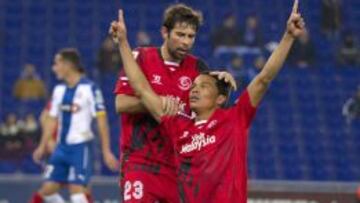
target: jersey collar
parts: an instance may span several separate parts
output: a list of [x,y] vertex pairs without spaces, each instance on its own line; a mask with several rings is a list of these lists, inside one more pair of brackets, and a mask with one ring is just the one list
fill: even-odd
[[169,61],[165,60],[162,55],[161,50],[160,46],[159,48],[158,46],[157,50],[160,57],[165,65],[170,66],[176,67],[176,68],[180,66],[180,63]]
[[206,123],[208,121],[206,120],[199,120],[201,121],[196,121],[195,124],[195,126],[198,126]]

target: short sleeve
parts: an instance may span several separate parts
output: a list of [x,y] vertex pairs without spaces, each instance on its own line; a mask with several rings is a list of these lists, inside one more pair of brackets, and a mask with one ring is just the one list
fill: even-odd
[[132,96],[135,96],[134,91],[130,85],[128,79],[125,74],[124,71],[121,71],[120,75],[117,80],[115,87],[114,92],[116,95],[120,94],[124,94]]
[[105,112],[106,110],[102,93],[100,89],[95,85],[92,85],[91,90],[90,104],[91,108],[91,112],[94,117],[100,113]]
[[199,72],[208,71],[209,69],[208,65],[201,59],[198,59],[197,62],[197,68]]
[[[129,83],[129,81],[123,70],[123,68],[119,75],[118,79],[115,86],[114,93],[114,94],[118,95],[119,94],[125,94],[131,96],[135,96],[134,91]],[[142,58],[141,54],[140,49],[135,49],[133,52],[132,51],[133,55],[140,67],[142,67]]]
[[247,124],[249,126],[254,117],[256,113],[257,108],[252,106],[249,94],[247,90],[245,90],[239,97],[237,101],[235,106],[231,108],[233,108],[237,111],[237,115],[242,116],[244,117]]

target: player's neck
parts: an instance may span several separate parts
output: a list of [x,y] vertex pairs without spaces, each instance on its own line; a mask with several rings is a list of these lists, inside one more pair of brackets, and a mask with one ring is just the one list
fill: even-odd
[[81,74],[75,73],[74,74],[70,74],[65,80],[65,81],[69,87],[73,87],[77,85],[77,84],[81,78]]
[[214,108],[210,110],[197,111],[196,114],[195,121],[197,121],[208,120],[213,114],[216,110],[218,108]]
[[178,59],[174,59],[171,55],[166,47],[166,46],[167,45],[163,44],[160,49],[161,53],[161,55],[164,61],[169,61],[179,63],[182,61]]

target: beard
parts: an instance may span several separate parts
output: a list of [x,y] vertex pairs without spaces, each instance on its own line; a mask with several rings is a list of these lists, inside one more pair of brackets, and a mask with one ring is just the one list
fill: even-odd
[[180,50],[182,49],[177,48],[173,49],[169,47],[167,47],[168,52],[171,58],[175,60],[175,61],[179,61],[183,60],[186,55],[189,52],[187,51],[183,53],[180,53]]

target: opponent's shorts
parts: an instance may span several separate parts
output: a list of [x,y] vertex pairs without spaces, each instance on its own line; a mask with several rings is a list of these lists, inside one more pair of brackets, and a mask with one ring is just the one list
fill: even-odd
[[92,147],[92,142],[88,142],[79,144],[71,145],[58,145],[53,153],[50,158],[44,172],[44,176],[46,180],[60,183],[65,184],[70,184],[87,185],[89,181],[92,174],[93,169],[92,162],[93,158]]
[[130,170],[132,171],[122,171],[122,176],[119,181],[120,189],[120,202],[125,203],[179,203],[179,197],[177,189],[177,184],[176,177],[175,173],[157,173],[146,171],[134,170],[136,171]]

